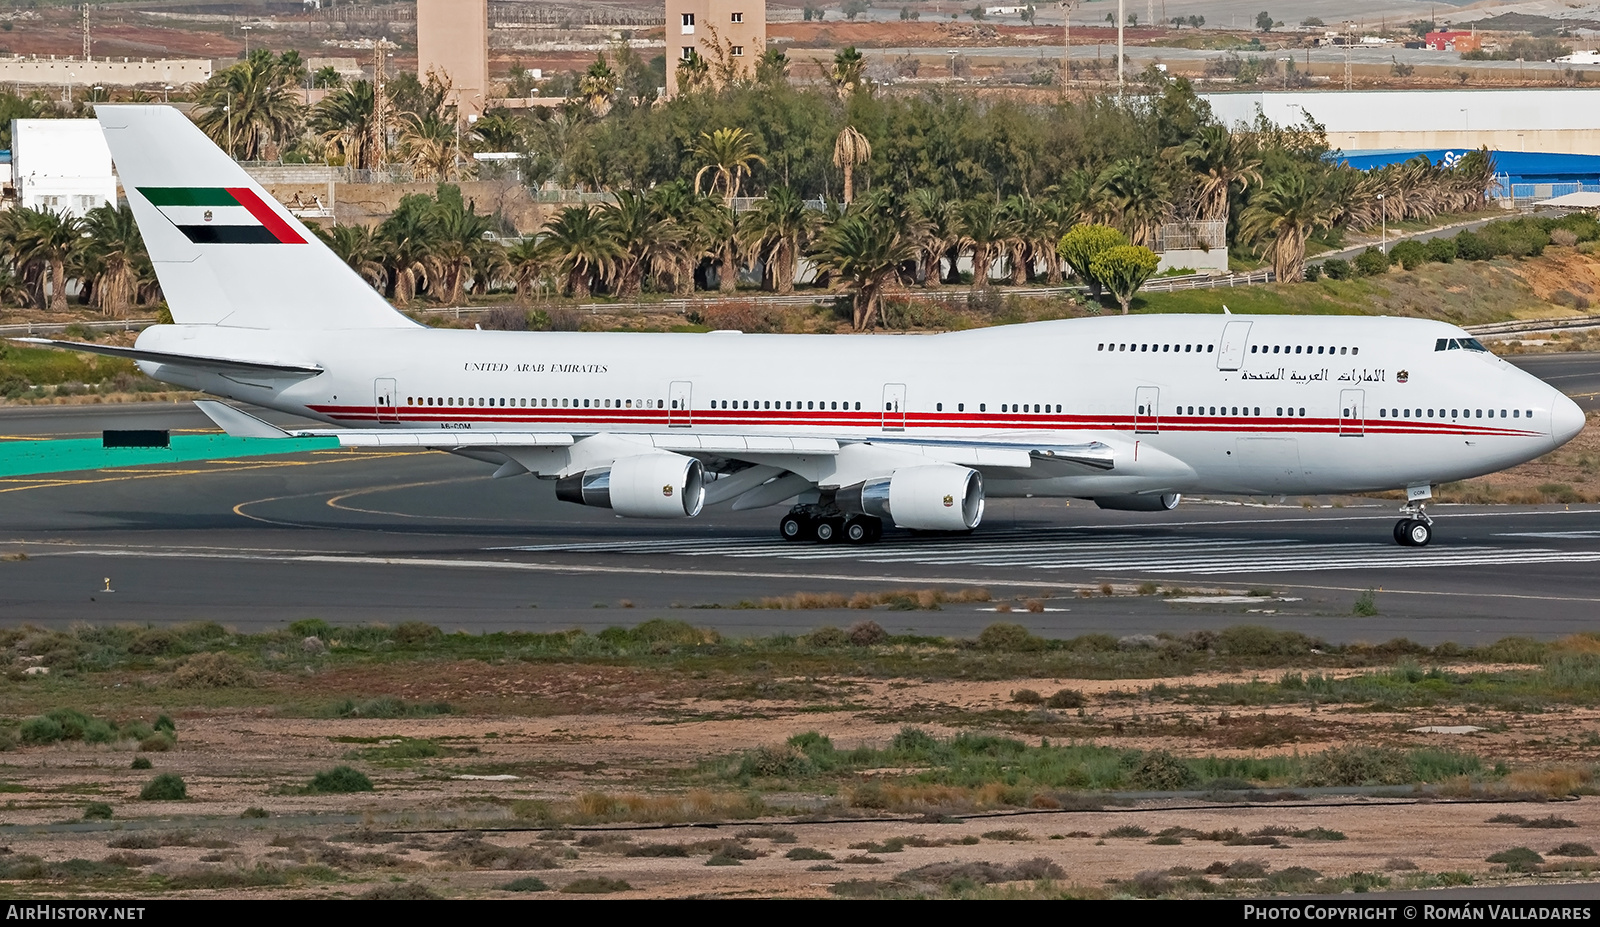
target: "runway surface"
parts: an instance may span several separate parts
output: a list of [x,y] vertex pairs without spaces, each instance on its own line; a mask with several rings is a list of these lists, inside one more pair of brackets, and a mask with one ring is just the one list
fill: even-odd
[[[712,509],[690,522],[635,521],[555,501],[551,483],[526,476],[493,481],[490,466],[437,452],[326,451],[308,454],[0,480],[0,555],[24,553],[27,559],[0,559],[0,624],[216,620],[243,630],[266,629],[311,616],[341,623],[427,621],[453,631],[593,629],[669,616],[734,634],[795,633],[869,617],[865,611],[749,608],[799,592],[880,592],[887,589],[981,586],[1018,609],[1002,615],[994,604],[951,604],[938,611],[873,611],[870,616],[895,632],[972,635],[996,620],[1016,621],[1049,636],[1144,634],[1259,623],[1342,641],[1408,637],[1421,642],[1482,642],[1513,634],[1551,637],[1600,628],[1600,507],[1436,507],[1436,543],[1418,551],[1393,544],[1394,504],[1362,499],[1324,508],[1200,500],[1170,513],[1114,513],[1066,500],[993,500],[980,530],[966,537],[893,533],[868,547],[784,543],[775,534],[780,509],[741,513]],[[91,436],[106,428],[211,429],[192,404],[12,408],[0,412],[0,440]],[[1600,391],[1600,354],[1518,356],[1514,361],[1593,408]],[[1380,615],[1356,618],[1352,603],[1373,589]],[[1023,600],[1044,596],[1046,612],[1023,612]],[[1244,602],[1217,599],[1218,590],[1243,594]],[[262,413],[279,424],[302,424],[289,416]],[[1154,585],[1162,595],[1131,594]]]

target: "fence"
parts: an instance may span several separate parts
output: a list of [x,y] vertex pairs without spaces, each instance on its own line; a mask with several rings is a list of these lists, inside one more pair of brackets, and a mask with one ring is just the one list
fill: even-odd
[[1194,220],[1183,222],[1163,224],[1157,228],[1151,250],[1159,253],[1178,250],[1199,250],[1208,251],[1226,248],[1226,223],[1222,220]]
[[1578,192],[1600,192],[1600,184],[1580,182],[1567,182],[1565,183],[1547,183],[1509,184],[1509,191],[1514,207],[1523,208],[1543,200]]

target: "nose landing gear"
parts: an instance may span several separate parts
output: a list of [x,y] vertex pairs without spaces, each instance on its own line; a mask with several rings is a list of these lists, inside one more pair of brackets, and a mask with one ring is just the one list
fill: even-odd
[[1394,538],[1400,546],[1426,547],[1432,539],[1432,519],[1426,513],[1421,502],[1407,504],[1401,508],[1402,517],[1394,526]]

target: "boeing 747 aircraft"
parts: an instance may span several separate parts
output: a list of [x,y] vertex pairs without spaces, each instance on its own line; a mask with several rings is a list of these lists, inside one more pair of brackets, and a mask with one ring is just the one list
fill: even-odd
[[[778,530],[795,541],[872,543],[886,526],[961,532],[979,527],[988,497],[1074,497],[1111,509],[1158,511],[1174,508],[1183,493],[1295,495],[1403,490],[1407,496],[1393,534],[1400,545],[1428,545],[1434,523],[1424,508],[1433,484],[1491,473],[1540,456],[1572,439],[1585,424],[1582,410],[1557,390],[1492,355],[1462,328],[1410,318],[1160,315],[1045,322],[923,337],[503,332],[428,329],[396,311],[174,108],[97,106],[97,114],[175,321],[144,330],[132,349],[31,338],[34,343],[133,358],[148,375],[178,386],[327,422],[342,445],[440,449],[488,463],[497,479],[528,474],[553,482],[558,499],[642,518],[694,518],[708,505],[743,510],[786,505]],[[287,433],[218,400],[198,403],[230,435],[288,438]]]

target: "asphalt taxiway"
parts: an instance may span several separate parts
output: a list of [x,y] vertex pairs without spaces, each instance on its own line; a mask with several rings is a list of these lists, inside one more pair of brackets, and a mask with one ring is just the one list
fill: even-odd
[[[866,612],[741,607],[800,592],[874,592],[897,588],[982,586],[1015,609],[1006,615],[994,603],[950,604],[937,611],[875,611],[869,615],[894,632],[970,635],[996,620],[1016,621],[1051,637],[1097,632],[1120,636],[1259,623],[1339,640],[1485,641],[1516,633],[1548,638],[1600,627],[1600,507],[1439,507],[1437,540],[1427,549],[1400,548],[1392,542],[1393,504],[1356,499],[1337,509],[1206,501],[1161,514],[1102,512],[1088,503],[1060,500],[995,500],[977,533],[955,537],[892,532],[873,546],[792,544],[776,538],[777,510],[740,513],[710,511],[690,522],[635,521],[555,501],[551,483],[525,476],[493,481],[488,466],[442,453],[343,451],[6,479],[0,482],[0,618],[5,625],[213,620],[248,631],[313,617],[341,623],[427,621],[451,631],[599,629],[667,616],[737,634],[796,632],[860,620]],[[1374,589],[1379,615],[1357,618],[1351,605]],[[20,434],[18,417],[6,415],[0,433]],[[138,407],[141,427],[164,418]],[[1237,602],[1209,596],[1218,589],[1243,594]],[[1025,612],[1026,599],[1039,599],[1046,611]],[[1163,594],[1131,594],[1152,584]],[[74,412],[56,421],[82,425]]]

